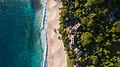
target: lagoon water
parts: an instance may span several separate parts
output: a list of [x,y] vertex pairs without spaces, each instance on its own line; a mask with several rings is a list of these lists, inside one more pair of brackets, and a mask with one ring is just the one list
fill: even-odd
[[36,12],[40,12],[38,11],[43,9],[42,7],[37,10],[34,8],[36,8],[34,2],[33,4],[33,0],[0,0],[0,67],[42,67],[43,57],[43,51],[44,53],[42,46],[40,38],[40,22],[41,24],[42,20],[37,18],[42,18],[43,20],[43,16],[35,17],[37,16]]

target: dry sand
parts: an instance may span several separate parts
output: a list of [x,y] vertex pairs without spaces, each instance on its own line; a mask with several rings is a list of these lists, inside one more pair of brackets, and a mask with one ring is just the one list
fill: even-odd
[[48,67],[68,67],[66,66],[67,62],[66,64],[66,58],[67,56],[64,50],[64,47],[62,41],[58,39],[59,33],[58,32],[56,33],[52,30],[54,29],[58,29],[59,27],[59,12],[60,12],[59,8],[61,7],[61,3],[58,3],[53,0],[47,0],[47,26],[48,24],[47,29],[48,44],[48,54],[47,59]]

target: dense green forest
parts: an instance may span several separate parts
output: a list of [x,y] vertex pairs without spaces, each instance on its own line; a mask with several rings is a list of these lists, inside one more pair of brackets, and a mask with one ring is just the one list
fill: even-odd
[[[64,44],[65,50],[66,52],[67,50],[67,66],[70,67],[75,67],[73,66],[80,67],[120,67],[120,0],[61,0],[62,4],[62,7],[59,9],[61,10],[60,15],[60,27],[58,30],[61,35],[61,38]],[[73,27],[78,23],[80,23],[81,24],[78,30],[74,30]],[[73,34],[74,37],[72,47],[71,49],[70,45],[71,46],[70,42],[71,42],[70,38]],[[73,32],[69,32],[68,29],[72,31]],[[76,50],[77,48],[77,52]]]

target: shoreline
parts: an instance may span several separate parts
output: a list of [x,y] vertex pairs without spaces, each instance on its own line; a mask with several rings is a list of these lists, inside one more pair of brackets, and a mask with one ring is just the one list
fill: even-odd
[[61,34],[53,32],[53,29],[58,29],[59,27],[59,15],[60,11],[59,8],[61,7],[61,3],[56,2],[53,0],[47,0],[46,8],[47,10],[46,9],[47,13],[46,12],[47,16],[46,14],[47,21],[46,19],[47,29],[47,34],[46,32],[47,36],[48,41],[47,39],[48,43],[48,50],[47,48],[48,51],[46,55],[47,55],[47,59],[46,57],[47,61],[47,64],[46,62],[47,66],[48,67],[67,67],[67,57],[66,59],[67,55],[66,52],[64,50],[64,46],[62,40],[60,40],[59,41],[58,36]]
[[[44,24],[42,25],[43,27],[41,28],[41,34],[43,34],[45,37],[41,37],[41,41],[42,41],[42,47],[43,47],[43,62],[42,63],[43,63],[43,67],[47,67],[47,53],[48,53],[48,41],[47,41],[47,32],[46,32],[46,28],[47,28],[47,22],[46,22],[46,7],[45,7],[43,12],[44,12],[44,18],[43,18],[43,22],[42,23]],[[41,36],[43,36],[41,35]],[[44,40],[43,40],[44,39]]]
[[41,2],[44,2],[43,6],[44,4],[43,8],[43,12],[42,10],[43,16],[43,18],[41,23],[40,32],[40,37],[41,35],[40,39],[42,44],[43,52],[43,61],[40,63],[42,63],[42,67],[47,67],[47,57],[48,49],[48,45],[47,34],[46,30],[47,32],[47,21],[46,23],[47,17],[47,9],[46,11],[47,7],[46,9],[47,0]]

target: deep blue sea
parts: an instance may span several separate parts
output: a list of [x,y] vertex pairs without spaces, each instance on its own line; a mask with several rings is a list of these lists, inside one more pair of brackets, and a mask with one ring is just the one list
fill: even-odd
[[43,10],[44,6],[42,2],[39,0],[0,0],[0,67],[42,67],[43,65],[43,56],[44,50],[42,46],[41,39],[40,39],[41,37],[40,32],[41,22],[43,22],[44,12]]

